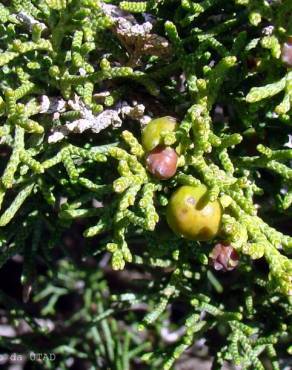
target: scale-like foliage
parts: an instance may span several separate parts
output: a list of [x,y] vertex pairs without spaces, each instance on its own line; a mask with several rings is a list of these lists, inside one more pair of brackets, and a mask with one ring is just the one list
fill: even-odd
[[[289,1],[236,0],[232,1],[207,0],[196,2],[187,0],[133,1],[59,0],[0,2],[0,110],[1,166],[0,203],[1,267],[15,254],[23,255],[23,274],[24,300],[34,299],[43,304],[42,316],[56,315],[58,299],[74,290],[74,281],[78,279],[86,285],[77,293],[84,296],[84,308],[66,322],[64,338],[52,345],[63,369],[68,355],[90,359],[92,368],[106,366],[112,369],[128,369],[139,353],[146,351],[141,358],[153,369],[160,365],[169,370],[189,346],[202,337],[210,341],[210,353],[215,355],[213,369],[219,369],[226,360],[247,369],[263,369],[268,358],[274,370],[279,368],[278,360],[285,352],[291,335],[288,324],[292,291],[291,230],[292,181],[291,148],[292,66],[283,61],[282,46],[292,34],[291,21],[292,6]],[[173,234],[165,224],[166,207],[171,193],[180,185],[195,186],[202,183],[208,188],[207,200],[220,202],[223,213],[220,232],[215,239],[207,242],[188,241]],[[135,266],[154,277],[145,286],[143,292],[105,296],[102,291],[107,289],[100,273],[70,263],[54,253],[62,246],[62,235],[73,230],[79,222],[82,226],[82,259],[91,258],[96,262],[110,256],[113,271]],[[178,129],[163,136],[163,144],[175,147],[179,156],[177,174],[167,181],[159,181],[147,172],[140,131],[148,118],[173,114],[178,120]],[[172,348],[163,345],[157,350],[154,343],[142,344],[137,329],[138,319],[131,314],[127,319],[133,330],[122,340],[117,320],[108,318],[121,309],[131,310],[132,304],[147,302],[148,313],[140,323],[139,330],[154,325],[158,334],[171,304],[182,301],[187,308],[183,333]],[[216,243],[224,241],[235,249],[241,259],[237,271],[214,274],[208,255]],[[15,318],[23,316],[38,336],[40,330],[24,306],[11,302],[6,308],[15,307]],[[50,272],[46,278],[37,272],[33,260],[44,261]],[[66,329],[77,323],[87,329],[85,344],[82,330],[71,335]],[[219,343],[212,343],[211,333],[215,331],[224,337]],[[10,348],[13,343],[1,338],[1,345]],[[95,304],[96,317],[92,317],[91,304]],[[92,342],[97,352],[92,358]],[[140,114],[139,104],[143,106],[144,114]],[[60,282],[53,279],[60,272]],[[62,250],[70,260],[70,252]],[[155,280],[156,269],[161,277]],[[24,350],[30,346],[24,341]]]

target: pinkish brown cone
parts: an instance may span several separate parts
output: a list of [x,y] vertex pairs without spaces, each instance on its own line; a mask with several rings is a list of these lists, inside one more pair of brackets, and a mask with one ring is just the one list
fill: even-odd
[[283,44],[282,51],[282,56],[281,56],[283,63],[285,63],[287,66],[292,67],[292,37],[289,37],[287,41]]
[[220,270],[226,272],[226,271],[230,271],[236,268],[238,264],[239,260],[239,258],[238,254],[234,248],[230,245],[221,243],[219,243],[215,245],[215,246],[212,250],[209,256],[210,258],[210,263],[213,267],[214,269],[218,271]]
[[157,178],[161,180],[165,180],[170,178],[175,175],[177,167],[178,156],[176,152],[173,148],[169,147],[161,146],[156,146],[153,150],[149,152],[146,158],[146,165],[149,172],[153,174]]

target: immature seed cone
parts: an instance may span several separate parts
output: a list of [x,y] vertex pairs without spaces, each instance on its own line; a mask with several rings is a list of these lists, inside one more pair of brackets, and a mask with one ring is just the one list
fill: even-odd
[[157,178],[161,180],[165,180],[170,178],[175,175],[177,167],[178,156],[176,152],[173,148],[169,147],[162,146],[158,146],[149,152],[146,158],[146,164],[148,171],[154,175]]
[[290,37],[289,37],[287,41],[283,44],[282,51],[282,57],[281,55],[282,60],[287,66],[292,67],[292,36]]
[[190,240],[203,241],[211,240],[217,235],[220,230],[222,214],[222,208],[220,203],[218,200],[206,202],[207,187],[202,184],[195,186],[186,185],[178,187],[174,193],[171,196],[168,203],[166,213],[166,217],[169,227],[179,236]]
[[163,144],[163,136],[176,130],[178,125],[176,119],[172,117],[168,116],[158,118],[154,119],[148,123],[142,132],[142,145],[145,151],[149,152],[158,146]]
[[231,245],[221,243],[217,243],[211,252],[209,256],[210,258],[210,263],[213,267],[214,269],[219,271],[220,270],[224,272],[234,270],[237,266],[239,261],[239,257],[237,252],[236,251]]

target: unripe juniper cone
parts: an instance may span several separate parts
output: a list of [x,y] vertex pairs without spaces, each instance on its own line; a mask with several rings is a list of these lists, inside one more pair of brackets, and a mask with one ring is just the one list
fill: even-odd
[[159,145],[163,145],[163,135],[172,132],[176,130],[178,126],[176,119],[170,116],[163,117],[157,118],[149,122],[142,132],[142,144],[145,151],[149,152]]
[[219,231],[221,221],[222,211],[220,203],[216,200],[212,202],[205,202],[207,193],[207,188],[203,185],[196,186],[183,186],[177,189],[171,197],[167,207],[167,221],[171,229],[177,234],[187,239],[201,241],[209,240],[215,237]]

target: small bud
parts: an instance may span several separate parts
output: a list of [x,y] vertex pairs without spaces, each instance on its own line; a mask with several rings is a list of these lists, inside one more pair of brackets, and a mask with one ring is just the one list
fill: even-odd
[[215,245],[215,246],[212,250],[209,256],[210,258],[210,263],[216,271],[222,270],[224,272],[233,270],[238,264],[239,258],[238,254],[234,248],[230,245],[221,243],[219,243]]
[[287,66],[292,67],[292,37],[289,37],[287,41],[283,44],[282,51],[282,56],[281,56],[283,63],[285,63]]
[[158,146],[149,152],[146,158],[146,163],[148,171],[154,175],[157,178],[161,180],[165,180],[170,178],[175,175],[177,167],[178,156],[175,150],[170,147]]

